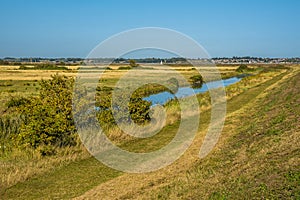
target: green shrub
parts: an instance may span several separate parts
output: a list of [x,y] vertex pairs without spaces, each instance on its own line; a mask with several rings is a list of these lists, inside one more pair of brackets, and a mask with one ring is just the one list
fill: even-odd
[[37,149],[41,156],[51,156],[56,154],[56,151],[54,147],[50,145],[46,145],[48,146],[39,146],[38,149]]
[[128,66],[121,66],[117,69],[122,70],[128,70],[132,69],[132,67]]
[[129,61],[130,67],[135,68],[133,67],[137,67],[140,65],[138,64],[137,64],[135,60],[131,59]]
[[3,82],[5,83],[0,83],[0,87],[8,87],[13,86],[13,84],[9,82]]
[[97,86],[96,91],[111,91],[114,89],[112,87],[104,86],[103,87]]
[[17,91],[13,89],[10,89],[6,91],[9,93],[15,93]]
[[13,139],[19,132],[19,128],[21,120],[20,119],[18,116],[1,116],[0,119],[0,152],[3,156],[3,154],[8,152],[14,144],[13,143],[14,140]]
[[19,107],[25,105],[30,102],[30,100],[24,97],[11,97],[11,99],[7,102],[6,103],[6,107],[10,108],[15,107]]
[[[121,123],[126,123],[130,121],[131,117],[132,121],[138,124],[143,124],[147,123],[150,119],[150,109],[151,103],[143,100],[141,96],[135,93],[129,98],[129,102],[125,102],[128,98],[130,94],[123,93],[118,95],[116,98],[122,102],[118,102],[118,106],[114,105],[112,107],[112,96],[111,92],[105,91],[106,92],[101,92],[97,94],[96,106],[100,109],[97,112],[97,116],[100,122],[103,127],[109,127],[116,124],[116,122]],[[127,112],[131,116],[126,116],[122,115]]]
[[200,75],[195,75],[191,77],[190,76],[190,80],[192,84],[193,89],[194,88],[198,88],[202,87],[203,83],[203,77]]
[[241,64],[236,70],[237,72],[241,72],[250,71],[251,70],[247,65],[243,64]]
[[72,96],[74,80],[73,78],[69,78],[65,76],[54,75],[51,80],[42,80],[40,83],[40,93],[38,97],[32,97],[29,103],[26,103],[22,108],[22,121],[19,134],[17,138],[18,143],[22,146],[36,148],[40,146],[44,146],[53,145],[60,146],[75,145],[75,128],[72,115]]
[[23,65],[20,65],[19,69],[22,70],[30,69],[27,67],[28,66],[21,64]]
[[135,98],[131,98],[129,104],[129,110],[131,118],[134,122],[135,123],[140,124],[144,124],[149,121],[150,121],[150,109],[151,103],[146,101],[139,97]]

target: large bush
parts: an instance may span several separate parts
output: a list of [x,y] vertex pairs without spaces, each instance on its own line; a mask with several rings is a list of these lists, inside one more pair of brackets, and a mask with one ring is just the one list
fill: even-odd
[[30,101],[22,107],[22,123],[20,128],[20,132],[17,138],[18,143],[25,146],[36,148],[40,146],[55,145],[59,146],[74,145],[75,143],[75,128],[72,116],[72,90],[74,82],[74,78],[69,78],[65,76],[53,75],[51,80],[43,80],[40,84],[41,87],[39,96],[31,99]]

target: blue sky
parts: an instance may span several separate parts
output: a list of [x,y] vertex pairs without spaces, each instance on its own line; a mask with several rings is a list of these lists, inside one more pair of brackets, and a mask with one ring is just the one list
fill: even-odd
[[100,42],[113,35],[129,29],[143,27],[160,27],[172,29],[183,33],[193,38],[205,48],[212,57],[227,56],[291,57],[300,57],[300,28],[299,24],[300,18],[300,1],[296,0],[209,0],[204,1],[200,0],[181,1],[171,0],[96,0],[12,0],[1,0],[0,22],[1,26],[0,37],[0,57],[84,57]]

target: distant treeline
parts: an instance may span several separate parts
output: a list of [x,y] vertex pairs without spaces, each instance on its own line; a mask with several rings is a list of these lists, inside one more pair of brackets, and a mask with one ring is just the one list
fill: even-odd
[[43,62],[44,61],[34,62],[18,61],[9,61],[0,59],[0,65],[7,65],[16,66],[27,65],[31,65],[48,64],[64,66],[66,65],[71,66],[76,66],[82,64],[80,63],[75,63],[59,62],[51,62],[47,61]]
[[[0,65],[14,65],[19,66],[23,64],[32,64],[30,65],[37,63],[49,63],[57,65],[87,65],[97,63],[113,63],[120,64],[122,63],[129,64],[132,59],[128,58],[119,58],[115,59],[109,58],[91,58],[87,59],[79,58],[30,58],[17,58],[5,57],[7,58],[0,59]],[[173,63],[187,63],[187,59],[185,58],[179,57],[176,57],[172,58],[145,58],[133,59],[138,63],[162,63],[160,62],[172,64]]]
[[[45,63],[49,63],[62,66],[67,65],[87,65],[99,63],[104,63],[108,64],[112,63],[119,64],[129,64],[132,58],[115,58],[117,59],[109,58],[90,58],[86,59],[82,58],[17,58],[7,57],[0,60],[0,65],[17,65],[28,64]],[[228,57],[220,57],[210,58],[217,63],[275,63],[300,63],[300,57],[290,58],[273,58],[251,57],[250,56],[238,57],[235,56],[230,58]],[[188,64],[189,59],[181,57],[165,58],[157,58],[153,57],[151,58],[141,58],[133,59],[138,63],[149,63],[178,64]],[[193,61],[197,60],[201,61],[202,59],[192,59]]]
[[30,63],[35,62],[55,62],[59,63],[60,62],[64,62],[68,63],[75,62],[73,63],[79,62],[85,60],[82,58],[39,58],[41,57],[33,58],[18,58],[10,57],[6,57],[2,59],[0,59],[0,63],[1,61],[4,62],[26,62]]

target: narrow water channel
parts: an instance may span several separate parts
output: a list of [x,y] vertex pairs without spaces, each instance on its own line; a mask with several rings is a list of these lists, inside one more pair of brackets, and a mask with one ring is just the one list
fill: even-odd
[[239,77],[233,77],[227,79],[205,83],[203,84],[201,88],[181,87],[180,87],[175,95],[167,91],[154,94],[144,98],[143,99],[147,101],[152,102],[152,106],[158,104],[163,105],[169,101],[169,100],[177,98],[182,98],[190,96],[196,94],[203,93],[211,89],[228,86],[238,82],[243,78]]

